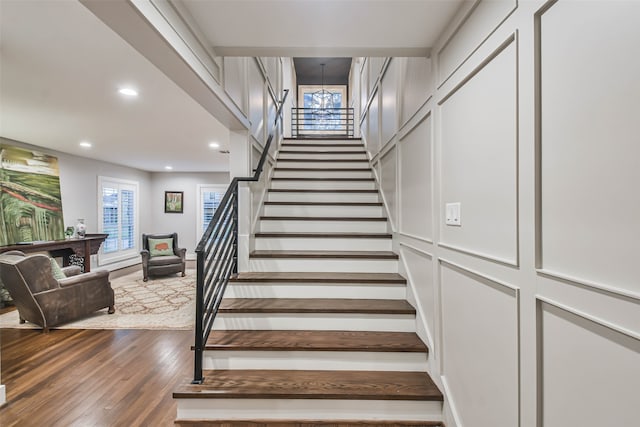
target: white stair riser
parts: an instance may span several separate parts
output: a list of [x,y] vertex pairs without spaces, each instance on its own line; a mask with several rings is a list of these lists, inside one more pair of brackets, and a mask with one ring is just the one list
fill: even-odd
[[374,233],[383,233],[387,232],[387,223],[384,221],[356,221],[336,220],[332,221],[320,220],[261,220],[259,226],[261,232],[322,232],[326,233],[333,232],[351,232]]
[[283,258],[272,259],[266,258],[250,258],[249,263],[250,271],[257,272],[315,272],[320,271],[343,272],[372,273],[396,273],[398,264],[397,260],[375,259],[305,259]]
[[264,205],[264,216],[296,216],[319,217],[382,217],[384,214],[383,207],[379,206],[360,206],[348,205],[344,206],[338,205]]
[[387,371],[427,372],[427,353],[399,352],[365,352],[343,351],[240,351],[218,350],[205,350],[204,355],[204,369],[257,369],[280,370],[332,370]]
[[284,159],[280,159],[277,163],[277,167],[294,168],[317,168],[321,169],[324,168],[328,169],[343,168],[365,168],[370,166],[368,161],[329,162],[303,161],[288,160]]
[[311,152],[326,151],[364,151],[364,145],[355,146],[343,145],[335,145],[331,144],[315,145],[300,146],[296,144],[291,144],[283,143],[280,148],[280,150],[291,151],[307,151]]
[[278,154],[278,160],[287,159],[299,159],[301,158],[318,160],[333,159],[344,160],[348,159],[353,160],[359,160],[368,159],[366,154],[363,150],[361,153],[335,153],[337,154],[315,151],[310,151],[303,153],[292,153],[283,151]]
[[341,250],[364,251],[392,251],[392,240],[386,238],[382,239],[374,238],[265,238],[260,237],[255,239],[255,250],[320,250],[337,251]]
[[395,332],[415,332],[415,315],[358,314],[328,313],[293,313],[289,314],[267,313],[219,313],[214,321],[213,330],[318,330],[341,331],[372,331]]
[[394,284],[353,284],[349,283],[323,284],[295,283],[279,283],[259,284],[235,282],[226,287],[225,298],[325,298],[330,294],[332,298],[351,299],[361,299],[364,295],[368,299],[383,299],[402,300],[406,299],[406,286]]
[[382,400],[296,399],[243,399],[229,398],[217,399],[203,398],[201,399],[174,399],[177,403],[177,421],[184,420],[244,420],[251,421],[256,419],[275,420],[390,420],[442,421],[442,403],[430,401]]
[[376,189],[376,185],[375,181],[341,181],[337,180],[323,181],[291,180],[281,180],[275,179],[271,181],[271,188],[278,189],[320,189],[324,190],[341,189],[361,190],[359,189],[371,190]]
[[308,193],[302,192],[268,192],[268,201],[291,202],[379,202],[379,193],[347,193],[325,192]]
[[294,177],[301,178],[299,177],[329,178],[373,178],[373,173],[369,170],[356,171],[340,170],[335,171],[327,170],[309,170],[305,171],[301,170],[288,170],[276,169],[273,176],[276,177]]

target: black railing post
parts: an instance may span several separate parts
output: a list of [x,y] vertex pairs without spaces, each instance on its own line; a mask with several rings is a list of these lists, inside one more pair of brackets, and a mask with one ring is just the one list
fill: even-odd
[[202,367],[204,346],[203,337],[204,307],[204,252],[200,250],[201,251],[197,251],[197,265],[196,298],[196,309],[195,330],[194,357],[195,355],[194,368],[194,378],[192,382],[194,384],[200,384],[204,381],[203,374],[203,365]]
[[238,273],[238,215],[238,204],[239,186],[239,182],[235,188],[234,196],[232,201],[233,229],[233,261],[232,274],[237,277]]

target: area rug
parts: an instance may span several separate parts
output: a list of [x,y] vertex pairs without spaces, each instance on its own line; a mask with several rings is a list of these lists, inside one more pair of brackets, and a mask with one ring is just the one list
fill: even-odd
[[[148,282],[142,281],[142,272],[136,272],[110,281],[115,295],[115,314],[108,315],[106,309],[101,310],[92,315],[77,321],[54,327],[53,329],[148,329],[171,330],[189,330],[193,328],[195,316],[195,287],[196,275],[195,270],[187,270],[185,278],[178,274],[170,276],[155,278],[150,278]],[[29,323],[20,324],[17,310],[0,315],[0,328],[41,328]]]

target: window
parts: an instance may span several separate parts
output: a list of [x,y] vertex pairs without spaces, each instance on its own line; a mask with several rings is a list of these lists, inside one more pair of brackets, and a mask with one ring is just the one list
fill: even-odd
[[99,231],[109,235],[103,244],[97,261],[102,265],[138,256],[138,245],[137,241],[138,231],[138,183],[113,178],[99,177],[98,183],[99,205]]
[[199,197],[198,204],[197,235],[197,240],[199,241],[207,228],[217,209],[228,187],[219,185],[198,185],[198,193]]

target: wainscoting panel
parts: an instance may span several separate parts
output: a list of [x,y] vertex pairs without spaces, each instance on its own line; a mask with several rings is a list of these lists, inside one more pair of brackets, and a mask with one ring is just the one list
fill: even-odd
[[442,85],[500,25],[518,6],[517,0],[477,0],[474,6],[438,52],[438,86]]
[[368,118],[367,147],[370,151],[372,156],[374,156],[379,152],[381,141],[380,143],[379,120],[379,96],[377,91],[372,100],[367,114]]
[[381,134],[381,144],[383,145],[390,141],[397,131],[398,127],[397,113],[398,103],[398,99],[397,70],[399,61],[395,59],[391,59],[382,80],[381,89],[381,123],[382,127]]
[[519,422],[519,291],[511,286],[497,282],[440,259],[441,290],[442,370],[462,426],[517,427]]
[[540,426],[549,427],[578,426],[582,427],[619,426],[636,426],[640,415],[638,403],[638,387],[640,383],[640,340],[609,328],[556,305],[552,302],[538,300],[539,345],[538,349],[539,369],[538,376],[541,400],[539,407]]
[[430,58],[416,57],[408,58],[397,58],[393,61],[402,61],[402,67],[400,67],[401,77],[400,81],[402,91],[400,96],[401,120],[401,125],[405,124],[431,96],[433,90],[432,85],[432,72],[431,70],[432,62]]
[[[414,295],[419,318],[418,333],[423,329],[427,336],[425,341],[429,347],[430,353],[434,355],[438,353],[434,343],[435,333],[435,321],[436,317],[435,312],[436,307],[435,302],[435,292],[433,280],[433,264],[432,257],[427,253],[407,245],[400,243],[400,255],[406,269],[409,283]],[[409,300],[412,304],[415,302],[410,299]]]
[[538,294],[579,311],[601,319],[603,323],[612,324],[634,336],[640,337],[640,298],[634,298],[610,291],[602,290],[576,282],[561,279],[554,276],[549,276],[541,272],[538,276],[537,284]]
[[433,182],[432,177],[432,138],[431,134],[432,122],[431,115],[428,115],[399,141],[399,171],[400,175],[399,190],[400,218],[399,229],[401,233],[431,241],[432,237],[432,220],[433,216],[432,195]]
[[251,123],[251,134],[259,141],[263,141],[264,123],[264,78],[261,69],[255,60],[251,59],[248,64],[249,72],[249,119]]
[[[514,35],[507,40],[459,85],[440,101],[441,109],[441,216],[440,231],[442,245],[454,249],[513,265],[518,265],[518,156],[517,117],[518,105],[517,82],[517,42]],[[461,203],[461,226],[445,225],[447,203]]]
[[[554,4],[540,16],[537,34],[540,48],[538,65],[540,105],[539,152],[540,159],[538,171],[541,195],[540,215],[541,265],[544,270],[640,295],[640,283],[637,265],[640,258],[640,201],[638,186],[640,179],[638,136],[640,132],[640,87],[637,80],[640,75],[640,58],[636,54],[640,37],[640,2],[592,2],[578,3],[561,1]],[[594,52],[599,53],[594,62]]]
[[397,165],[396,146],[392,146],[380,159],[381,185],[381,190],[390,216],[389,218],[395,230],[397,208],[398,204],[397,199]]
[[246,89],[246,68],[247,58],[239,57],[224,57],[224,88],[227,93],[242,112],[246,114],[247,110]]

